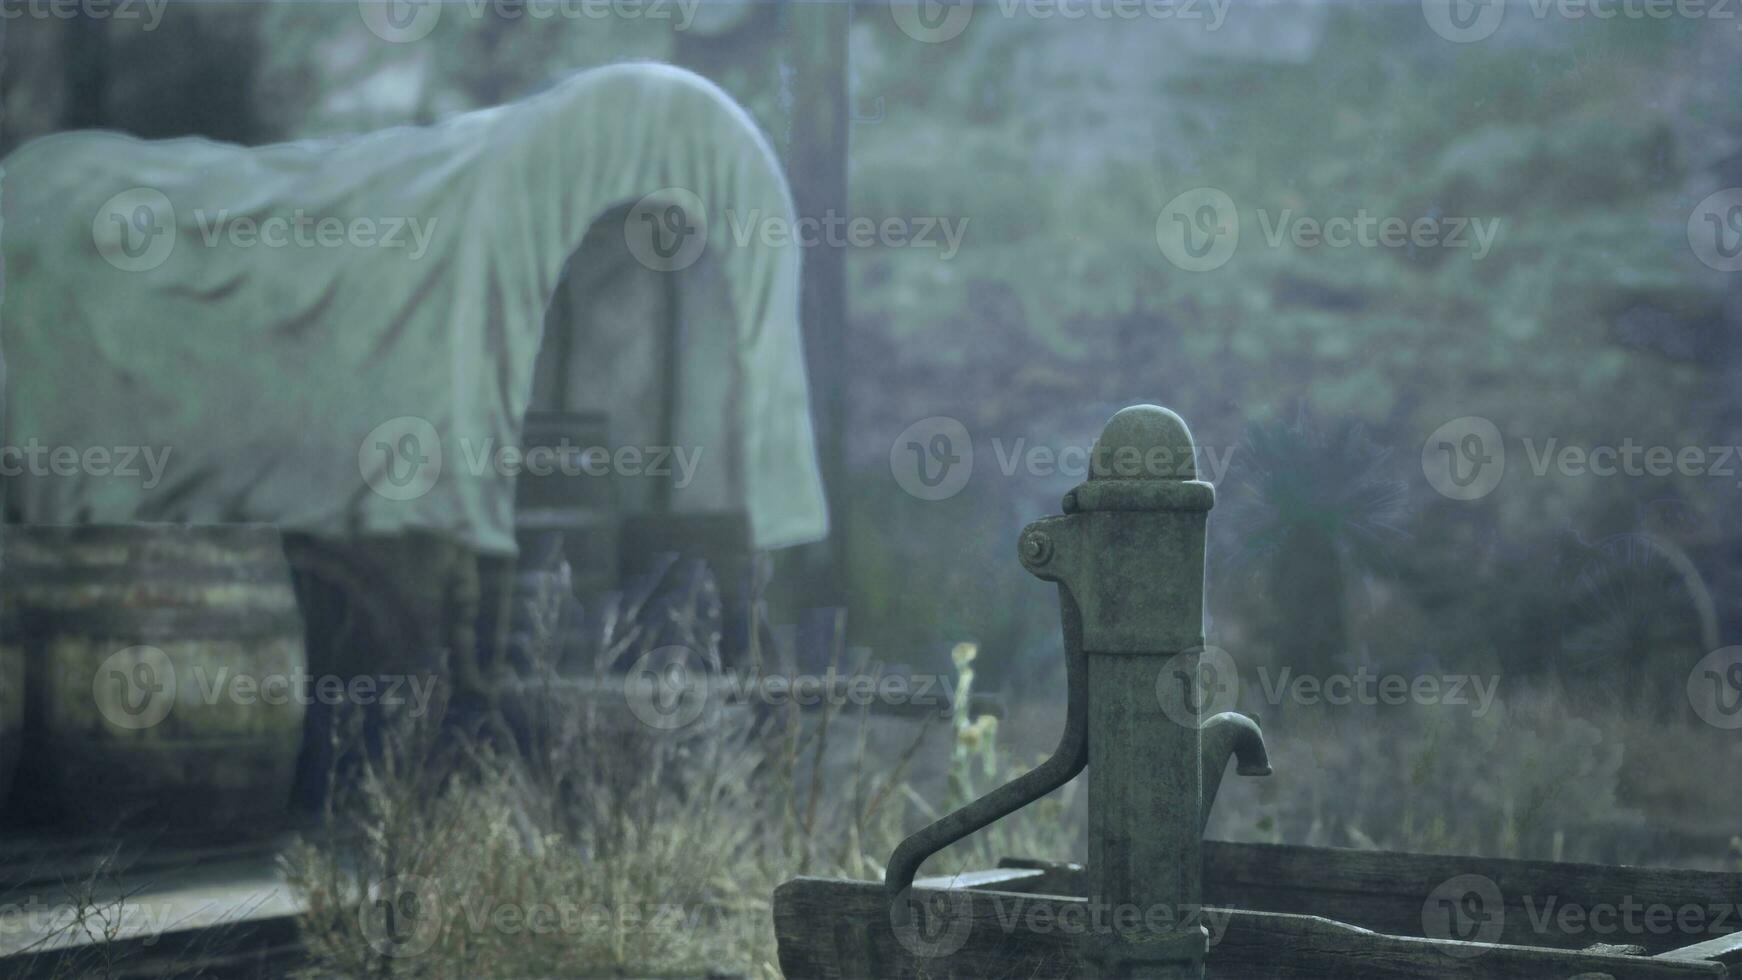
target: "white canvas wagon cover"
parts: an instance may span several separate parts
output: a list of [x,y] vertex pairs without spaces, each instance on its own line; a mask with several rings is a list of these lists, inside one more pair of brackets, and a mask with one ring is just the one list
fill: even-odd
[[[518,445],[547,311],[567,263],[598,218],[655,192],[682,208],[687,228],[706,228],[705,264],[719,284],[715,302],[684,314],[721,332],[685,351],[684,383],[714,390],[682,393],[671,435],[692,453],[693,486],[672,494],[673,508],[746,510],[756,545],[775,548],[821,538],[827,525],[812,435],[798,321],[799,252],[776,238],[732,235],[733,220],[791,221],[791,197],[771,150],[745,112],[709,81],[667,65],[635,64],[589,70],[522,102],[465,114],[434,126],[250,148],[198,139],[147,142],[108,133],[65,133],[26,145],[5,161],[4,236],[7,287],[0,322],[10,375],[5,417],[7,502],[28,522],[261,521],[330,536],[436,530],[488,553],[513,552],[514,468],[493,451]],[[611,365],[591,364],[586,378],[611,377]],[[131,451],[133,476],[119,471]]]

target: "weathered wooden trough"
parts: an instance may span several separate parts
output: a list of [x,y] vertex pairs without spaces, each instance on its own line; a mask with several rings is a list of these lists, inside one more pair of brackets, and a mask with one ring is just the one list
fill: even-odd
[[[1214,488],[1195,479],[1192,438],[1182,419],[1164,408],[1140,405],[1115,414],[1092,451],[1090,479],[1065,495],[1062,516],[1035,521],[1020,535],[1019,558],[1032,575],[1058,583],[1069,696],[1064,735],[1044,764],[906,839],[891,857],[884,883],[800,878],[780,886],[773,901],[781,968],[790,980],[817,978],[1290,978],[1580,980],[1742,976],[1742,874],[1651,869],[1202,841],[1202,830],[1231,756],[1244,776],[1269,773],[1268,756],[1256,723],[1231,711],[1201,719],[1205,533]],[[998,869],[914,880],[925,858],[1059,787],[1088,770],[1088,854],[1083,867],[1006,859]]]

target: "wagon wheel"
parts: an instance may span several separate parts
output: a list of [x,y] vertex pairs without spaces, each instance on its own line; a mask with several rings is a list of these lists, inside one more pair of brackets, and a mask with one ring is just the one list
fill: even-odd
[[[430,643],[427,627],[420,622],[416,606],[397,586],[388,566],[359,550],[333,546],[302,535],[286,535],[285,551],[303,618],[311,672],[314,676],[365,674],[372,664],[379,664],[382,653],[412,650]],[[341,711],[316,699],[310,706],[298,779],[297,800],[316,807],[329,795],[330,783],[352,749],[336,742],[346,725],[358,724],[362,751],[374,755],[382,750],[383,712],[369,712],[354,722]],[[484,710],[458,726],[463,736],[475,741],[502,736],[506,730],[496,713]],[[458,720],[446,716],[448,688],[445,676],[432,710],[436,719],[444,723]]]
[[1716,645],[1717,629],[1713,600],[1699,572],[1681,549],[1668,540],[1648,533],[1628,532],[1604,539],[1588,550],[1568,584],[1569,604],[1557,660],[1561,676],[1609,706],[1659,719],[1679,704],[1687,667]]
[[303,537],[286,535],[285,547],[309,644],[311,669],[316,672],[335,671],[341,663],[356,663],[358,659],[344,654],[383,649],[403,649],[414,643],[418,628],[406,601],[396,595],[389,572],[377,562],[359,554],[346,554]]

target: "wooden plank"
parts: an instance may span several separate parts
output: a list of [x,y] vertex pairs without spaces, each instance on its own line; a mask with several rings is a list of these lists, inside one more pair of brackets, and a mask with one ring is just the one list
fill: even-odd
[[[892,922],[890,904],[880,884],[799,877],[776,890],[774,912],[781,968],[789,980],[945,977],[1078,977],[1077,944],[1082,936],[1102,927],[1084,899],[969,889],[915,889],[923,912],[917,929],[897,929]],[[1675,978],[1722,978],[1728,975],[1722,963],[1581,952],[1547,948],[1428,940],[1384,935],[1319,917],[1210,907],[1203,912],[1212,934],[1207,976],[1213,980],[1259,977],[1305,979],[1358,977],[1369,980],[1547,980],[1605,973],[1615,980],[1671,980]]]
[[[1498,895],[1498,908],[1480,908],[1490,925],[1483,935],[1503,944],[1581,949],[1597,943],[1642,945],[1649,954],[1660,954],[1742,929],[1742,875],[1732,873],[1277,845],[1206,841],[1204,848],[1204,895],[1207,904],[1262,911],[1315,915],[1394,935],[1422,936],[1428,903],[1465,897],[1454,881],[1481,885],[1480,878],[1492,883],[1488,904]],[[1084,895],[1081,866],[1007,860],[1001,866],[1046,868],[1050,877],[1047,890],[1066,895]]]
[[134,877],[160,872],[182,872],[204,865],[276,856],[294,840],[294,834],[281,834],[259,839],[201,842],[189,838],[175,839],[163,834],[127,834],[115,836],[82,836],[50,831],[17,832],[0,844],[0,895],[14,895],[26,891],[63,888],[68,884],[97,878]]
[[164,936],[195,934],[278,920],[293,920],[305,910],[304,900],[285,880],[274,851],[261,851],[248,857],[176,868],[133,872],[94,882],[87,898],[67,893],[77,883],[47,884],[7,894],[0,910],[0,964],[8,963],[7,957],[28,952],[40,953],[92,944],[94,937],[82,929],[65,928],[83,904],[89,903],[112,928],[107,934],[118,943],[136,942],[143,947],[155,946]]
[[11,977],[65,977],[99,975],[121,980],[199,976],[205,980],[262,980],[290,976],[308,964],[295,917],[279,916],[212,927],[170,931],[159,935],[115,941],[100,949],[93,945],[46,948],[0,958],[0,975]]
[[1000,868],[992,870],[973,871],[916,879],[913,887],[929,889],[948,889],[952,888],[993,890],[1022,893],[1032,893],[1038,890],[1037,886],[1048,880],[1045,871],[1017,868]]
[[[186,976],[245,978],[284,976],[303,962],[297,920],[305,908],[303,900],[285,881],[277,862],[282,840],[203,849],[162,847],[131,855],[131,865],[93,876],[86,871],[59,881],[40,880],[6,892],[0,907],[0,976],[78,976],[98,974],[118,978]],[[90,917],[90,928],[71,927],[82,907]],[[82,881],[90,881],[91,895],[76,899]]]
[[1742,932],[1737,932],[1661,954],[1658,958],[1674,960],[1708,960],[1720,962],[1730,966],[1742,965]]

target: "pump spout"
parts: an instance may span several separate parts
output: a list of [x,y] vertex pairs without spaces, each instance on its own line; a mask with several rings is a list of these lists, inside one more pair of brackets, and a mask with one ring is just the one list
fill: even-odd
[[1257,721],[1236,712],[1222,712],[1206,720],[1201,727],[1202,786],[1199,819],[1199,834],[1201,838],[1206,826],[1230,757],[1234,758],[1237,764],[1236,773],[1243,776],[1265,776],[1271,773],[1266,746]]

